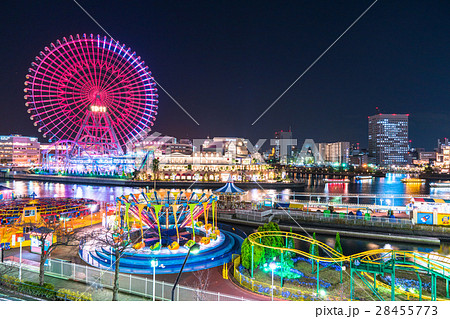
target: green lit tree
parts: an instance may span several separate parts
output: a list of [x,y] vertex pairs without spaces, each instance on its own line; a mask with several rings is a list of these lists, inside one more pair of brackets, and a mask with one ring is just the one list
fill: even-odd
[[[283,247],[283,239],[279,236],[266,236],[262,238],[261,239],[261,243],[264,245],[272,247]],[[264,248],[265,252],[264,256],[266,261],[271,260],[272,260],[280,255],[280,250],[276,249],[266,248]],[[271,222],[267,223],[262,226],[258,227],[258,232],[271,231],[280,231],[278,224]]]
[[[290,237],[289,236],[286,240],[286,248],[294,249],[295,247],[294,238]],[[289,257],[287,258],[295,256],[295,253],[293,252],[286,252],[284,256]],[[290,229],[290,233],[292,233],[292,226]]]
[[336,234],[335,244],[334,249],[340,253],[342,254],[343,252],[340,240],[340,235],[338,231]]
[[[242,266],[248,269],[251,269],[252,255],[252,245],[249,241],[248,239],[245,239],[241,247],[241,262]],[[264,263],[264,248],[260,246],[256,245],[254,245],[253,250],[253,265],[254,269],[257,269],[260,264]]]

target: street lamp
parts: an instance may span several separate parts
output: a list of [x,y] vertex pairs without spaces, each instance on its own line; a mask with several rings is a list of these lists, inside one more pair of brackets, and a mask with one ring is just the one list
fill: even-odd
[[184,261],[182,266],[180,272],[179,272],[171,292],[171,300],[174,301],[174,296],[175,290],[181,275],[186,263],[189,256],[192,251],[193,254],[197,254],[198,253],[200,249],[200,245],[196,243],[191,246],[190,246],[187,254]]
[[22,278],[22,242],[24,241],[24,237],[18,237],[18,241],[20,246],[19,261],[19,280],[23,279]]
[[272,300],[273,302],[273,297],[274,281],[274,271],[277,267],[276,263],[275,262],[271,262],[269,265],[270,268],[272,272],[272,285],[271,294]]
[[153,291],[152,289],[153,293],[153,301],[155,301],[155,276],[156,268],[158,265],[158,260],[156,259],[152,259],[151,261],[151,265],[153,268]]

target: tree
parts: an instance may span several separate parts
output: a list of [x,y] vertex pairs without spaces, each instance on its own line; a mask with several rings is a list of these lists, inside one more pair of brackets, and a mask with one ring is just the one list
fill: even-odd
[[207,295],[208,297],[207,290],[211,279],[210,276],[210,269],[205,269],[207,270],[202,270],[193,272],[194,275],[197,280],[194,284],[196,299],[198,301],[207,301]]
[[60,223],[52,218],[41,218],[40,220],[34,223],[25,223],[20,226],[26,231],[31,233],[31,235],[35,237],[39,243],[40,250],[39,273],[39,285],[43,286],[45,277],[45,269],[44,267],[47,260],[53,251],[60,246],[78,246],[79,242],[79,235],[74,231],[68,231],[61,222]]
[[[294,238],[290,237],[289,236],[286,240],[286,248],[294,249],[295,247]],[[295,256],[295,253],[293,252],[286,252],[285,255],[287,258]],[[292,233],[292,226],[290,229],[290,233]]]
[[154,189],[156,189],[156,184],[157,174],[159,170],[159,162],[160,164],[159,158],[154,158],[152,162],[152,168],[154,184]]
[[112,301],[118,301],[119,283],[119,279],[120,261],[122,256],[124,252],[127,248],[131,247],[142,240],[138,231],[139,236],[135,238],[129,238],[129,234],[127,232],[123,232],[121,228],[117,227],[113,227],[109,229],[102,228],[95,230],[90,233],[85,234],[82,240],[82,244],[91,241],[96,242],[97,246],[98,244],[106,246],[111,247],[113,254],[112,259],[114,256],[113,264],[115,269],[113,283],[113,292]]
[[336,234],[335,244],[334,249],[340,253],[342,254],[343,252],[340,240],[340,235],[338,231]]
[[[251,269],[252,255],[252,245],[247,238],[246,238],[242,244],[241,249],[241,265],[247,269]],[[253,245],[253,265],[254,269],[258,268],[259,265],[265,262],[264,259],[265,252],[264,247],[259,246],[257,245]]]
[[[283,240],[281,236],[265,236],[261,239],[261,243],[264,245],[272,247],[283,247]],[[258,232],[271,231],[280,231],[278,224],[271,222],[267,223],[262,226],[258,227]],[[267,261],[277,257],[281,254],[281,251],[277,249],[267,248],[265,248],[265,260]]]

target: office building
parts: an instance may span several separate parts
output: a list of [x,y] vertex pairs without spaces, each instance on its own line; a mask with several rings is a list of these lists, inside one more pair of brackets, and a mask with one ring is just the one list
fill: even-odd
[[408,118],[409,114],[376,114],[378,115],[368,116],[368,122],[369,156],[374,158],[377,165],[381,166],[400,165],[407,165],[408,161]]

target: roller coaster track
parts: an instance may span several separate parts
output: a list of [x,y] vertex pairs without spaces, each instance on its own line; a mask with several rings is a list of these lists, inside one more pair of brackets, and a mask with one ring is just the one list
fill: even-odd
[[[340,263],[344,262],[349,263],[352,276],[354,271],[359,272],[374,280],[369,274],[390,274],[394,284],[389,286],[377,280],[378,286],[388,287],[394,296],[394,291],[398,293],[407,294],[414,297],[419,297],[419,294],[407,292],[395,286],[395,272],[398,270],[413,272],[417,274],[427,274],[431,276],[432,288],[432,300],[437,300],[436,295],[436,278],[438,277],[447,281],[447,299],[448,297],[448,283],[450,279],[450,258],[440,255],[432,253],[423,253],[412,251],[381,249],[370,250],[347,256],[344,255],[322,242],[309,237],[303,236],[295,233],[279,231],[266,231],[264,232],[257,232],[248,236],[248,239],[252,245],[278,250],[284,252],[292,252],[317,262]],[[274,247],[262,244],[260,240],[269,236],[275,236],[305,242],[320,247],[327,256],[317,256],[301,250],[285,247]],[[380,299],[374,282],[373,287],[363,278],[357,273],[362,280],[374,293]],[[428,299],[425,295],[423,299]]]

